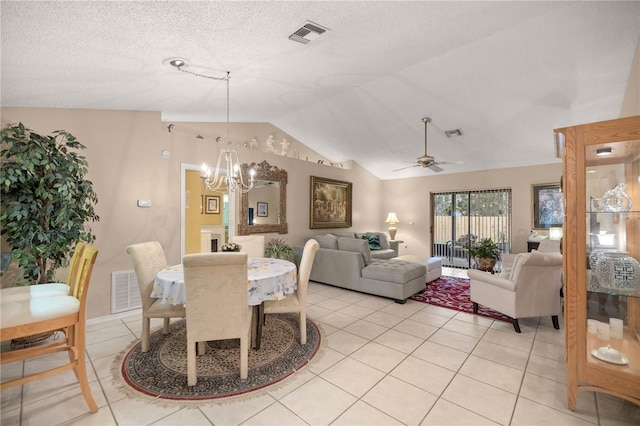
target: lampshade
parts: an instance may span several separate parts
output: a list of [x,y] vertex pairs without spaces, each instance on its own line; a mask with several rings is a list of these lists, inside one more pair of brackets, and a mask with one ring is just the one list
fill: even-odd
[[560,227],[552,227],[550,228],[549,229],[549,239],[554,240],[559,240],[562,238],[563,234],[563,229]]
[[385,221],[385,223],[396,224],[400,222],[395,212],[389,212],[387,217]]

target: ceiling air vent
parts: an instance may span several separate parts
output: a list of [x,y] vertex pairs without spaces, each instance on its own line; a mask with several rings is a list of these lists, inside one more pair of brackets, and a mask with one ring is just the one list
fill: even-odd
[[451,130],[448,130],[444,132],[447,137],[449,138],[453,137],[462,136],[463,134],[461,130],[462,129],[455,129]]
[[289,37],[290,40],[296,41],[301,43],[306,44],[318,37],[324,33],[329,29],[327,28],[309,21],[307,21],[304,25],[292,33]]

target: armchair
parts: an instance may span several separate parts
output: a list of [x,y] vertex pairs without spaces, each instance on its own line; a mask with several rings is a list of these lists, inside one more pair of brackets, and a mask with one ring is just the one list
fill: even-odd
[[553,252],[537,252],[516,254],[510,276],[500,276],[472,269],[468,270],[468,275],[471,280],[470,289],[470,297],[473,304],[473,312],[477,314],[478,304],[488,307],[511,317],[513,326],[517,334],[521,332],[518,321],[519,318],[524,318],[551,315],[554,328],[559,329],[558,316],[561,312],[562,262],[562,254]]

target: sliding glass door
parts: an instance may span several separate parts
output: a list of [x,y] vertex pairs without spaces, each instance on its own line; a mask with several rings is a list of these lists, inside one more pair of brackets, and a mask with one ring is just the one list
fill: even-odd
[[469,256],[468,247],[485,238],[490,238],[499,244],[502,251],[506,253],[511,251],[511,189],[495,189],[493,190],[459,191],[431,193],[432,216],[431,220],[432,226],[431,235],[433,256],[443,258],[443,266],[462,268],[470,268],[474,266],[474,260]]

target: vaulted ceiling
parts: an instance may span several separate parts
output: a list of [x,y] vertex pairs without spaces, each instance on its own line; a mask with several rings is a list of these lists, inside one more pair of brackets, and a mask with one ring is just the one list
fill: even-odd
[[[283,1],[59,2],[1,1],[1,106],[6,107],[46,107],[161,111],[163,121],[226,121],[226,87],[223,81],[195,77],[166,65],[167,58],[185,58],[189,65],[185,69],[208,76],[223,77],[230,71],[230,118],[232,122],[270,122],[334,162],[354,160],[380,178],[389,179],[434,174],[419,166],[395,172],[424,154],[424,128],[421,117],[431,116],[428,153],[440,161],[465,163],[441,165],[446,173],[559,162],[554,156],[553,128],[619,117],[633,58],[640,36],[640,2],[486,1],[451,2],[429,1]],[[289,40],[289,36],[309,20],[329,29],[307,44]],[[462,136],[446,138],[445,130],[462,129]]]

